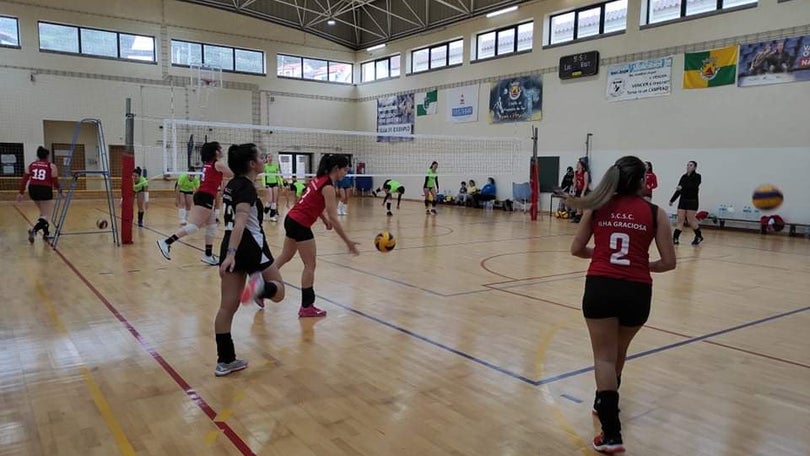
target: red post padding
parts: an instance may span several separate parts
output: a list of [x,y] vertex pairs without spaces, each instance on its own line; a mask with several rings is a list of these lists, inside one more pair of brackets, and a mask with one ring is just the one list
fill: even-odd
[[134,213],[134,193],[132,175],[134,168],[134,155],[130,153],[125,153],[122,155],[121,202],[121,216],[120,233],[123,244],[133,244],[133,239],[132,232]]
[[530,216],[532,221],[537,220],[539,209],[539,160],[530,159],[530,174],[531,196],[531,201]]

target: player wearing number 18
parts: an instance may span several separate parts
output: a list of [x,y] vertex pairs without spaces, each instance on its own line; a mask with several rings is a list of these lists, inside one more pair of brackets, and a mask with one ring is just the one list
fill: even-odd
[[42,229],[44,238],[49,238],[49,218],[53,210],[53,188],[60,189],[58,181],[58,171],[56,165],[49,161],[50,151],[40,145],[37,150],[37,160],[31,163],[21,181],[17,198],[17,202],[21,202],[27,185],[30,198],[34,201],[39,211],[39,217],[37,222],[28,232],[28,239],[30,243],[34,243],[34,238],[38,231]]
[[[571,246],[571,253],[575,256],[592,260],[587,273],[582,306],[592,345],[597,389],[594,410],[598,414],[603,432],[594,438],[593,445],[596,450],[605,453],[624,452],[618,406],[618,385],[630,342],[647,320],[650,310],[652,291],[652,280],[650,272],[664,272],[674,269],[676,264],[674,246],[671,241],[670,225],[665,211],[643,199],[646,164],[637,157],[627,156],[619,159],[608,170],[598,186],[587,196],[580,198],[568,198],[566,204],[584,210],[580,225]],[[649,262],[649,247],[654,239],[661,259]],[[595,247],[586,247],[592,235]]]

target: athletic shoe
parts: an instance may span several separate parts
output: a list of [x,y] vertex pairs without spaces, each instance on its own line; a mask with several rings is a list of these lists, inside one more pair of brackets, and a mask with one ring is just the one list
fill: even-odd
[[372,193],[373,197],[377,198],[375,197],[377,197],[377,192],[375,191],[370,192]]
[[258,306],[260,310],[264,310],[265,307],[264,298],[260,297],[258,297],[254,299],[254,303]]
[[430,213],[433,215],[437,215],[437,211],[435,209],[431,209]]
[[141,228],[144,226],[143,223],[144,222],[138,222],[138,227],[142,227]]
[[593,439],[593,448],[597,451],[606,454],[624,453],[625,451],[621,437],[616,437],[607,439],[602,432]]
[[165,259],[170,260],[171,260],[171,246],[164,241],[166,240],[157,240],[156,243]]
[[203,256],[201,259],[202,262],[208,265],[214,266],[218,266],[219,265],[219,261],[218,257],[214,255],[209,255],[211,256]]
[[703,241],[703,237],[701,236],[696,236],[691,243],[691,245],[698,245]]
[[272,222],[276,222],[278,221],[278,217],[274,215],[274,216],[269,217],[269,221]]
[[387,211],[386,215],[389,216],[393,216],[392,212],[391,211]]
[[33,244],[34,242],[35,234],[33,230],[29,228],[28,233],[28,239],[29,243]]
[[229,363],[218,363],[215,369],[215,376],[220,377],[225,376],[233,372],[239,371],[244,369],[248,367],[248,362],[244,360],[237,359]]
[[240,299],[240,303],[248,303],[255,300],[264,292],[264,280],[261,272],[255,272],[250,275],[246,285],[242,292]]
[[426,209],[426,215],[430,215],[431,213],[432,212],[428,209]]
[[300,318],[317,317],[321,317],[326,316],[327,312],[316,307],[313,305],[309,307],[301,307],[298,314]]
[[675,245],[679,245],[679,239],[677,238],[673,238],[673,244]]

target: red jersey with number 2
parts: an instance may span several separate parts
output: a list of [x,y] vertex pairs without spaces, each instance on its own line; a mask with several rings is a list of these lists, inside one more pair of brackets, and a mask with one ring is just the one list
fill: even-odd
[[36,160],[29,165],[28,172],[30,176],[29,185],[52,187],[53,183],[53,177],[51,174],[51,163],[46,160]]
[[217,170],[215,166],[216,160],[204,164],[202,172],[201,183],[197,191],[216,197],[220,186],[223,180],[223,173]]
[[593,212],[592,226],[595,245],[591,262],[587,275],[612,278],[651,284],[652,280],[649,269],[649,248],[656,235],[657,207],[638,196],[617,196],[604,206]]

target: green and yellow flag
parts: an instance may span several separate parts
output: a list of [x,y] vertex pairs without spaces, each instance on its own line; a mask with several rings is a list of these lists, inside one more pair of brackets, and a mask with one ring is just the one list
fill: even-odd
[[703,88],[734,84],[736,76],[739,53],[738,44],[728,47],[701,52],[685,54],[683,84],[684,89]]

